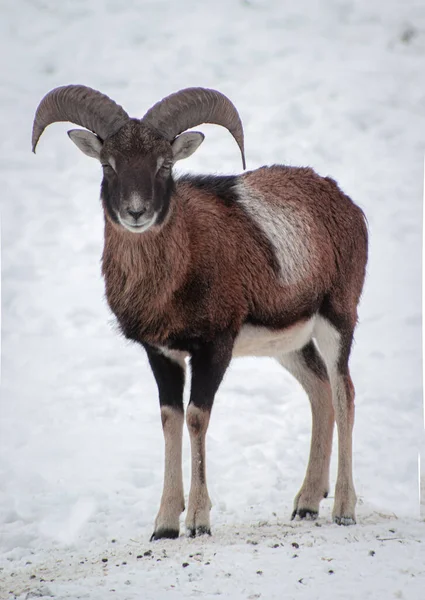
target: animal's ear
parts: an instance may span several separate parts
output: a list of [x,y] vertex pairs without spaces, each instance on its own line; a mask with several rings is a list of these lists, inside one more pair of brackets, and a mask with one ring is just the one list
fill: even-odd
[[203,141],[205,136],[200,132],[192,132],[184,132],[176,138],[172,143],[173,159],[174,162],[188,157],[193,154]]
[[100,160],[100,154],[103,144],[99,137],[93,133],[86,130],[73,129],[67,132],[70,138],[83,153],[89,156]]

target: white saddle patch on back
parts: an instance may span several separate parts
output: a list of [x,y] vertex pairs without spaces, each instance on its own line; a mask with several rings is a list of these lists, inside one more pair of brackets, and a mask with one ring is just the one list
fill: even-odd
[[280,268],[282,283],[287,284],[295,284],[308,275],[310,268],[309,257],[312,251],[310,239],[311,239],[308,223],[302,219],[302,215],[297,213],[291,205],[268,201],[262,194],[254,189],[247,183],[241,181],[235,186],[238,193],[238,200],[255,223],[263,232],[273,247]]
[[250,325],[244,325],[236,339],[233,350],[233,357],[252,356],[265,356],[274,357],[294,351],[298,350],[305,346],[312,338],[315,321],[315,316],[305,321],[299,322],[283,330],[272,330],[266,327]]

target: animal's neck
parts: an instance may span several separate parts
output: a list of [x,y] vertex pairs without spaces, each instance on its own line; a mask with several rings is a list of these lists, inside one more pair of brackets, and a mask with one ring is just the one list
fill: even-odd
[[182,208],[177,202],[169,217],[159,231],[154,229],[141,234],[132,233],[112,225],[107,218],[105,224],[105,242],[102,263],[102,270],[105,280],[108,300],[117,293],[133,295],[136,290],[148,297],[152,296],[157,302],[160,297],[165,301],[179,286],[184,278],[189,260],[189,247],[188,236]]

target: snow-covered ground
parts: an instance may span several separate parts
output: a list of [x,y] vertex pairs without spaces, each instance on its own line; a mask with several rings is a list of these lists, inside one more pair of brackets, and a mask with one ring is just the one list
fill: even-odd
[[[422,0],[306,0],[296,3],[254,0],[201,2],[196,0],[106,1],[4,0],[0,2],[1,97],[2,371],[0,414],[0,599],[29,597],[150,599],[199,597],[252,598],[395,598],[421,600],[425,593],[425,523],[419,516],[418,450],[423,429],[421,350],[421,238],[423,163],[425,148],[425,6]],[[137,117],[164,95],[186,86],[201,85],[220,89],[234,101],[244,121],[248,169],[272,162],[313,166],[319,173],[332,175],[367,213],[371,243],[368,277],[351,364],[357,391],[354,464],[359,505],[357,526],[344,529],[330,523],[332,497],[324,501],[319,522],[289,522],[292,500],[301,483],[308,455],[310,419],[307,399],[288,374],[270,360],[242,359],[233,363],[217,396],[208,437],[208,477],[212,504],[213,537],[148,543],[161,492],[163,447],[155,384],[142,351],[117,337],[105,304],[99,262],[102,246],[103,220],[98,200],[99,166],[78,152],[65,135],[67,124],[52,125],[44,134],[35,157],[30,151],[31,126],[35,107],[49,88],[68,83],[85,83],[108,94]],[[180,168],[209,172],[236,172],[241,166],[235,141],[221,128],[205,125],[206,143]],[[189,455],[185,438],[184,475],[188,487]]]

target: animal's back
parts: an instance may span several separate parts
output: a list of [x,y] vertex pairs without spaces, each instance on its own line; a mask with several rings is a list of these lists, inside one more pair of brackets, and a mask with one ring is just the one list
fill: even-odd
[[[284,327],[311,313],[312,307],[319,308],[321,301],[337,284],[342,272],[345,278],[353,276],[358,279],[359,295],[363,282],[367,243],[367,231],[362,211],[343,193],[332,179],[320,177],[311,169],[275,165],[258,169],[239,176],[187,176],[178,181],[178,191],[185,208],[194,240],[195,262],[202,264],[201,271],[219,279],[218,289],[223,286],[241,291],[238,301],[246,300],[247,312],[243,320],[276,327]],[[357,265],[352,265],[353,252],[357,252]],[[215,306],[221,307],[218,298]]]

